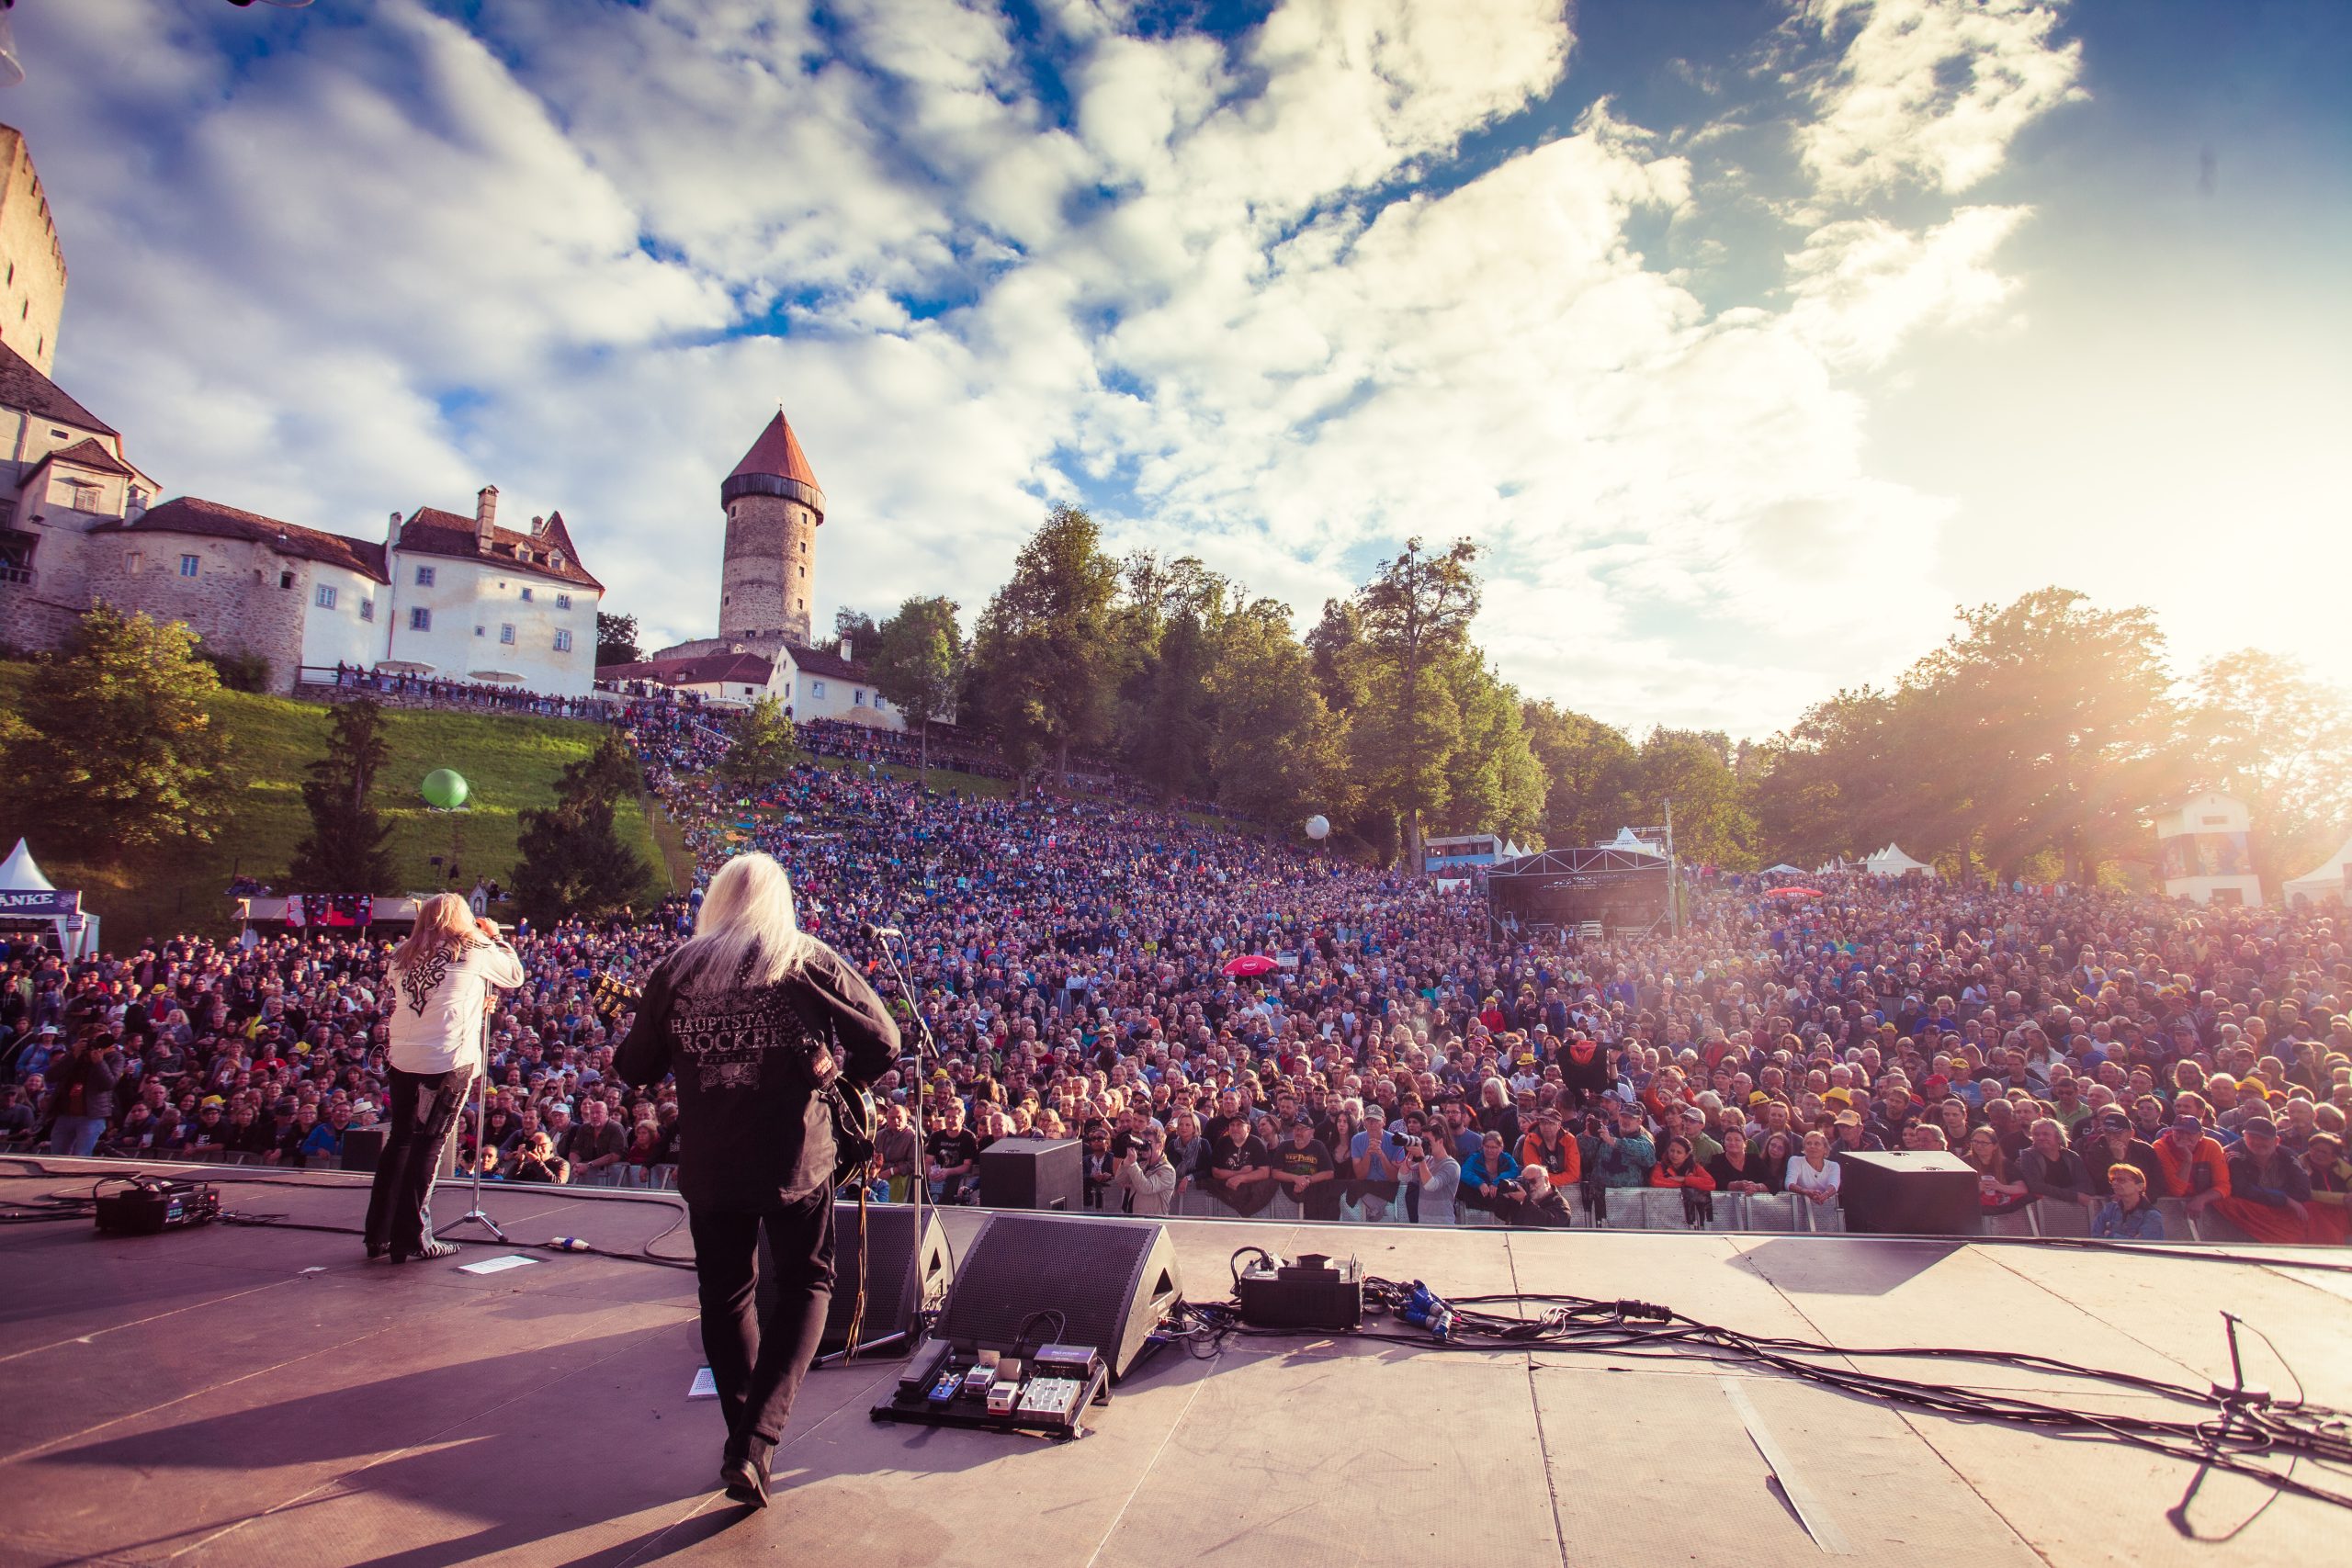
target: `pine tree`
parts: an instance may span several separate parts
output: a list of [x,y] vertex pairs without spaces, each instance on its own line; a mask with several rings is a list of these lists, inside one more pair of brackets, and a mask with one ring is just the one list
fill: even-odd
[[556,806],[522,812],[514,893],[525,914],[543,925],[571,918],[594,919],[629,908],[646,900],[651,882],[650,867],[621,841],[615,827],[615,803],[638,788],[641,776],[639,764],[616,730],[607,730],[596,749],[586,758],[567,765],[560,778]]
[[302,792],[312,827],[295,850],[288,882],[293,891],[329,893],[381,893],[396,891],[395,873],[389,842],[392,829],[370,800],[375,776],[390,758],[382,709],[371,700],[360,699],[335,707],[326,755],[310,764]]

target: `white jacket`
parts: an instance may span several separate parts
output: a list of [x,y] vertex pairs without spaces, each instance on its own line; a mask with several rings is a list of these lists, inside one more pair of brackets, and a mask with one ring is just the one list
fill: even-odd
[[517,954],[508,943],[469,940],[458,947],[438,950],[413,973],[395,963],[387,986],[392,1004],[389,1055],[390,1066],[412,1073],[440,1073],[462,1066],[481,1070],[483,1023],[492,987],[513,989],[524,984],[525,974]]

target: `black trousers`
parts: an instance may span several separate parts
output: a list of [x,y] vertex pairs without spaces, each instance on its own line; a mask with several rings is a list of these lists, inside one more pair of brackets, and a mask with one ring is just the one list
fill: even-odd
[[[821,1339],[834,1285],[834,1199],[829,1188],[797,1201],[778,1204],[762,1212],[722,1212],[690,1206],[690,1228],[695,1247],[703,1342],[731,1443],[776,1442]],[[777,1277],[773,1303],[764,1316],[754,1311],[758,1235],[764,1226]]]
[[430,1198],[444,1150],[467,1098],[473,1069],[461,1067],[437,1073],[413,1073],[391,1067],[389,1081],[390,1124],[374,1178],[365,1227],[366,1238],[370,1245],[388,1245],[397,1252],[414,1252],[431,1236]]

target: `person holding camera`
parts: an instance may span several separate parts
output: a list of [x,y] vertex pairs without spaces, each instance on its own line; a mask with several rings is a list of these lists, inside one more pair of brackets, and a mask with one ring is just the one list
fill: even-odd
[[1507,1224],[1534,1228],[1570,1228],[1574,1221],[1559,1189],[1544,1165],[1523,1165],[1496,1202],[1496,1211]]
[[517,1148],[507,1168],[507,1179],[517,1182],[568,1184],[570,1178],[570,1162],[558,1155],[548,1133],[541,1131],[530,1134]]
[[1161,1215],[1168,1214],[1177,1182],[1177,1172],[1165,1155],[1166,1132],[1155,1122],[1148,1122],[1136,1136],[1140,1141],[1136,1147],[1116,1157],[1112,1183],[1125,1193],[1126,1212],[1137,1215]]
[[[518,988],[526,980],[521,960],[490,920],[475,919],[461,896],[442,893],[420,906],[410,935],[391,954],[385,990],[392,1002],[387,1090],[391,1116],[373,1182],[364,1233],[368,1257],[440,1258],[458,1249],[432,1236],[430,1198],[443,1154],[476,1074],[482,1068],[482,1028],[496,988]],[[333,1119],[325,1123],[338,1147],[342,1130]]]
[[1419,1130],[1409,1118],[1399,1170],[1404,1179],[1408,1217],[1415,1223],[1453,1224],[1462,1177],[1462,1165],[1453,1153],[1448,1138],[1435,1131]]

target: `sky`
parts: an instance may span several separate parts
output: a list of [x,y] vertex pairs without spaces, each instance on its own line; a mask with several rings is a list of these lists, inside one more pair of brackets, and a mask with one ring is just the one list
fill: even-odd
[[72,272],[55,378],[112,424],[159,484],[303,525],[379,538],[388,515],[500,487],[502,522],[560,509],[614,609],[637,614],[650,646],[713,630],[723,523],[716,487],[780,404],[827,490],[816,608],[887,614],[910,593],[949,593],[974,617],[1052,504],[1085,504],[1114,549],[1192,555],[1292,606],[1302,628],[1410,537],[1477,540],[1487,583],[1476,634],[1507,680],[1640,734],[1657,723],[1767,737],[1838,688],[1889,681],[1952,630],[1954,610],[2057,583],[2158,614],[2176,670],[2250,645],[2345,676],[2352,412],[2352,5],[2157,0],[325,0],[299,12],[202,0],[24,0],[12,13],[28,82],[0,95],[41,169]]

